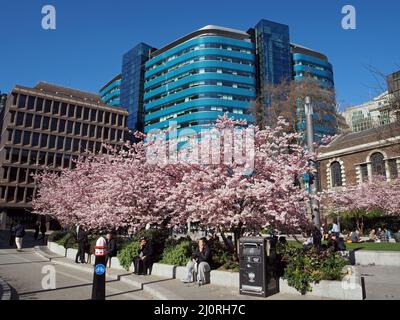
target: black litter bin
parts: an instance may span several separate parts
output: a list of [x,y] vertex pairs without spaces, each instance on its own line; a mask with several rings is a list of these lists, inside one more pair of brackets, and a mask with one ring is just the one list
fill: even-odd
[[244,237],[239,239],[240,277],[240,281],[239,286],[240,294],[265,297],[275,294],[279,292],[279,279],[276,252],[276,245],[277,241],[275,237]]

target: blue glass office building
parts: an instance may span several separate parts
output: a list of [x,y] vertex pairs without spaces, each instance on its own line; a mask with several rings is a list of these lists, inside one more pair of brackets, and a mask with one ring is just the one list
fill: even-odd
[[127,125],[129,129],[143,131],[143,98],[144,64],[150,57],[150,53],[153,49],[152,47],[144,43],[140,43],[123,55],[121,76],[122,78],[120,90],[120,105],[127,109],[129,113]]
[[186,135],[181,131],[185,128],[191,128],[185,132],[199,131],[204,125],[213,122],[218,116],[228,112],[229,116],[239,119],[253,120],[249,108],[256,95],[255,54],[255,45],[251,42],[249,34],[244,32],[210,25],[183,37],[152,53],[150,60],[145,63],[144,103],[145,115],[145,132],[155,129],[164,129],[168,127],[171,120],[177,123],[178,134]]
[[120,106],[120,94],[121,78],[121,74],[118,74],[99,90],[99,93],[102,100],[105,103],[112,106]]
[[[218,116],[228,112],[229,116],[239,119],[245,119],[251,124],[254,120],[249,108],[267,83],[278,83],[285,79],[299,80],[307,75],[318,78],[322,86],[334,87],[332,67],[325,55],[290,43],[289,26],[263,19],[247,32],[210,25],[195,31],[157,50],[146,44],[140,43],[123,56],[120,89],[120,105],[129,110],[128,125],[130,129],[148,132],[153,129],[166,129],[172,121],[176,121],[179,135],[185,129],[198,132],[204,125],[214,122]],[[337,132],[333,119],[326,118],[315,122],[316,137]],[[298,124],[298,130],[304,130],[304,122]],[[318,108],[315,108],[315,119],[319,119]],[[109,83],[101,89],[105,89],[113,84]],[[104,95],[104,101],[109,97]]]
[[291,79],[292,73],[290,43],[289,26],[263,19],[258,22],[253,31],[252,29],[249,30],[250,34],[254,32],[254,40],[257,48],[258,66],[258,81],[260,90],[265,84],[270,83],[277,84],[284,80]]
[[[291,49],[293,62],[293,76],[294,80],[300,80],[306,77],[310,77],[316,79],[322,87],[334,89],[333,68],[327,57],[323,54],[308,48],[298,45],[292,44]],[[317,141],[325,135],[335,135],[337,131],[337,126],[336,119],[334,116],[335,106],[323,104],[318,105],[314,105],[314,113],[313,117],[315,140]],[[306,128],[305,117],[301,115],[297,126],[299,131],[304,131]],[[304,106],[298,106],[298,114],[304,114]]]

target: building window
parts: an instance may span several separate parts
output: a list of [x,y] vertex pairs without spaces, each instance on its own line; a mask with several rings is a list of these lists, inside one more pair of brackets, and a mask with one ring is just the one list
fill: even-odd
[[84,120],[88,120],[89,118],[89,113],[90,109],[88,108],[84,108],[83,119]]
[[24,113],[20,112],[17,112],[16,122],[16,126],[22,126],[24,121]]
[[31,134],[29,131],[25,131],[23,137],[23,145],[28,145],[30,144],[30,140]]
[[28,128],[32,127],[33,121],[33,115],[28,113],[27,113],[25,117],[25,127]]
[[49,149],[54,149],[56,146],[56,136],[51,135],[49,141]]
[[21,152],[21,158],[20,163],[23,164],[27,164],[29,160],[29,150],[23,149]]
[[53,114],[57,115],[59,114],[59,110],[60,102],[56,101],[54,101],[53,104],[53,112],[52,112]]
[[22,131],[18,130],[14,130],[13,143],[14,144],[20,144],[21,142]]
[[51,119],[51,123],[50,127],[51,131],[57,131],[57,125],[58,119],[54,118]]
[[43,102],[44,102],[43,98],[37,98],[36,103],[36,111],[41,112],[43,109]]
[[32,145],[33,147],[37,147],[39,144],[39,135],[40,137],[39,133],[35,132],[33,132],[32,137]]
[[57,130],[61,133],[64,133],[65,131],[66,120],[62,119],[60,119],[59,122],[59,130]]
[[81,119],[82,115],[82,107],[80,106],[76,106],[76,117],[77,119]]
[[47,145],[48,135],[46,134],[42,134],[41,138],[41,142],[40,147],[42,148],[47,147]]
[[43,117],[42,129],[44,130],[48,130],[49,129],[49,125],[50,119],[49,117]]
[[19,108],[25,108],[25,107],[27,96],[25,95],[20,94],[19,96],[18,105]]
[[73,123],[72,121],[68,121],[67,124],[67,134],[72,134],[73,130]]
[[379,175],[380,176],[386,177],[386,171],[385,166],[384,157],[382,153],[377,152],[377,153],[372,154],[370,158],[372,170],[372,175],[375,176]]
[[75,106],[73,105],[69,105],[68,117],[73,118],[74,116],[75,110]]
[[360,164],[361,180],[363,182],[369,181],[368,180],[368,169],[367,164],[362,164],[361,166]]
[[62,150],[63,148],[64,141],[64,137],[58,136],[57,141],[57,148],[58,150]]
[[29,110],[33,110],[34,108],[35,101],[35,97],[31,96],[28,97],[27,109]]
[[11,202],[14,201],[15,187],[8,186],[10,187],[8,187],[7,196],[7,202]]
[[72,139],[70,138],[66,138],[65,143],[65,151],[69,151],[71,148],[72,143]]
[[331,176],[331,186],[334,187],[339,187],[343,185],[342,178],[341,166],[339,162],[337,161],[333,162],[332,162],[330,166]]
[[34,120],[34,129],[39,129],[41,126],[41,116],[39,115],[35,115]]
[[51,105],[52,101],[50,100],[45,100],[45,105],[44,112],[46,113],[50,113],[51,111]]
[[9,182],[15,182],[17,179],[18,168],[16,167],[10,167]]
[[398,177],[398,172],[397,163],[396,159],[392,159],[388,161],[390,176],[391,179],[397,179]]
[[63,116],[65,116],[67,113],[67,104],[65,103],[61,103],[60,115]]

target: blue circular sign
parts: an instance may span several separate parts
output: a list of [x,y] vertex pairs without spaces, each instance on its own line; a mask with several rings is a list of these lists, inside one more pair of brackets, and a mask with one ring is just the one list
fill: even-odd
[[101,264],[97,264],[95,267],[95,271],[96,275],[103,275],[105,273],[106,269],[105,265]]

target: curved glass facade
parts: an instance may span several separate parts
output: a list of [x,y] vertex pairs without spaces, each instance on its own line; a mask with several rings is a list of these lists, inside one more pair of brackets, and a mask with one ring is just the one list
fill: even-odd
[[111,106],[120,106],[120,93],[121,79],[121,75],[119,74],[111,80],[104,86],[100,89],[99,93],[102,101],[107,104]]
[[224,28],[220,30],[215,27],[206,27],[193,33],[193,37],[187,36],[154,53],[153,57],[145,63],[144,110],[145,132],[155,129],[165,129],[170,125],[170,121],[176,121],[178,131],[189,127],[198,132],[203,125],[211,123],[226,112],[237,119],[246,119],[250,124],[253,120],[249,108],[256,95],[255,45],[250,41],[248,34]]
[[[300,80],[306,77],[310,77],[317,80],[322,87],[334,89],[333,67],[325,55],[307,48],[296,45],[292,45],[292,52],[293,76],[294,80]],[[325,135],[329,135],[334,136],[337,132],[337,126],[336,119],[334,116],[336,106],[323,104],[324,105],[314,105],[314,113],[313,117],[314,123],[314,138],[317,142]],[[306,129],[306,124],[304,120],[297,123],[297,129],[304,132]],[[304,112],[304,106],[298,106],[298,112],[300,113]],[[305,119],[304,116],[300,119]]]

